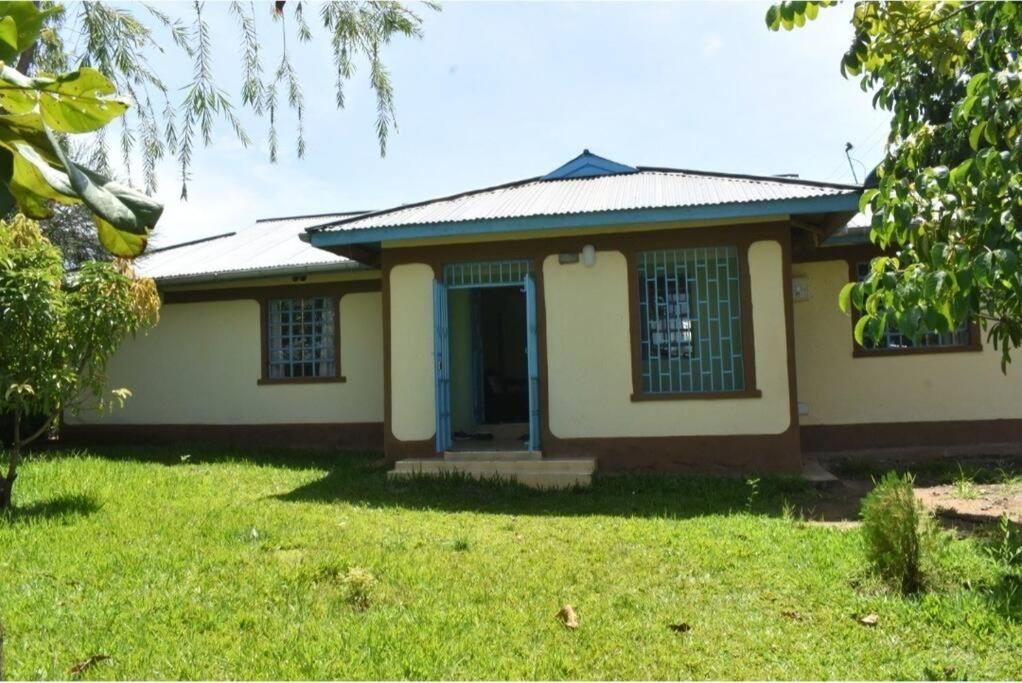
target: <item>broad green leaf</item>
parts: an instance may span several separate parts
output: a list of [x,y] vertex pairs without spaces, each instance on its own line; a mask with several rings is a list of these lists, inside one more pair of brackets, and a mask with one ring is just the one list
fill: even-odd
[[989,78],[989,72],[980,72],[982,73],[975,74],[969,81],[966,87],[966,94],[970,96],[974,95],[977,88],[983,85]]
[[875,189],[871,189],[864,191],[859,200],[859,211],[862,212],[866,210],[872,200],[879,194],[879,190]]
[[969,144],[973,150],[978,150],[980,141],[983,134],[983,130],[987,125],[986,121],[981,121],[973,127],[968,136]]
[[84,67],[76,71],[57,77],[52,84],[40,88],[40,106],[45,124],[51,128],[62,132],[79,133],[90,132],[101,128],[114,119],[124,114],[129,105],[129,100],[115,96],[116,91],[112,82],[95,69]]
[[[142,193],[120,184],[92,171],[86,171],[68,160],[60,144],[47,128],[46,133],[56,154],[60,157],[71,185],[75,192],[93,211],[99,219],[106,221],[117,231],[147,238],[163,211],[163,206]],[[118,244],[122,249],[121,256],[137,256],[144,250],[146,241],[132,238],[125,235]],[[126,253],[128,249],[136,247],[137,251]],[[108,241],[114,242],[108,235]]]
[[118,229],[97,215],[93,217],[97,225],[99,241],[106,249],[116,256],[127,258],[133,258],[144,252],[148,241],[148,234],[136,234]]
[[962,163],[953,169],[950,173],[950,181],[953,186],[960,186],[967,180],[969,172],[972,166],[972,159],[968,158]]
[[854,282],[849,282],[840,290],[839,297],[839,306],[842,311],[846,313],[850,313],[850,309],[852,293],[856,285]]
[[780,18],[779,9],[777,5],[773,5],[768,8],[765,19],[768,29],[775,31],[779,28]]
[[818,17],[819,5],[815,2],[809,2],[806,7],[805,13],[807,18],[810,20],[814,20]]
[[0,55],[7,53],[9,48],[11,55],[17,54],[17,47],[18,43],[17,36],[17,23],[11,16],[3,16],[0,20],[0,51]]
[[853,333],[854,339],[860,346],[864,345],[864,332],[870,320],[869,316],[861,316],[856,322]]

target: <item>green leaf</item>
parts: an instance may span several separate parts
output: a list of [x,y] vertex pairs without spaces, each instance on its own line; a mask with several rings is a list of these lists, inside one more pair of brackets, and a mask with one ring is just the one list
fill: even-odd
[[[144,194],[109,179],[97,173],[83,169],[68,160],[62,148],[50,130],[46,128],[47,137],[67,172],[67,176],[74,191],[93,211],[97,217],[109,223],[110,227],[137,237],[148,237],[163,211],[162,205]],[[137,256],[144,250],[146,241],[124,235],[118,243],[108,236],[108,241],[117,244],[122,250],[121,256]],[[138,250],[129,253],[129,248]]]
[[989,72],[980,72],[982,73],[975,74],[969,81],[966,87],[966,94],[972,97],[975,93],[977,88],[983,85],[989,78]]
[[6,51],[7,47],[14,51],[13,54],[17,54],[17,23],[11,16],[5,16],[0,19],[0,49]]
[[819,5],[815,2],[808,2],[806,8],[805,12],[806,16],[809,20],[814,20],[818,17]]
[[852,293],[857,283],[853,282],[849,282],[840,290],[839,297],[839,304],[840,310],[846,313],[850,312],[851,301]]
[[141,235],[118,229],[97,215],[93,217],[97,225],[99,241],[106,249],[116,256],[127,258],[133,258],[144,252],[148,241],[148,233]]
[[864,191],[860,198],[858,206],[860,212],[865,211],[875,197],[880,193],[876,188]]
[[95,69],[84,67],[76,71],[57,77],[52,84],[41,87],[40,104],[44,122],[49,127],[62,132],[81,133],[97,130],[124,113],[130,104],[128,100],[115,96],[116,90],[112,82]]
[[968,175],[973,163],[972,159],[968,158],[962,163],[953,169],[950,173],[950,181],[953,186],[962,186],[968,178]]
[[772,5],[768,8],[765,19],[768,29],[775,31],[779,28],[780,22],[780,13],[777,5]]
[[973,150],[978,150],[980,141],[983,134],[983,130],[987,125],[986,121],[981,121],[973,127],[969,134],[968,138],[970,146]]
[[857,320],[853,331],[854,339],[860,346],[864,345],[864,332],[871,319],[870,317],[864,315]]

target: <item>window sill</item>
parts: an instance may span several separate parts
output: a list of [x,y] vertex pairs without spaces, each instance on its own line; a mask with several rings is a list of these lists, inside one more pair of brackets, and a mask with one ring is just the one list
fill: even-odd
[[856,345],[853,349],[853,358],[894,357],[952,353],[966,353],[979,352],[983,350],[982,344],[974,344],[960,346],[932,347],[925,347],[894,349],[879,349],[867,350]]
[[345,383],[347,378],[341,375],[336,377],[313,377],[291,378],[261,378],[257,380],[257,385],[284,385],[307,384],[316,384]]
[[692,400],[744,399],[761,398],[763,393],[757,389],[751,389],[747,390],[730,392],[714,392],[698,393],[694,392],[676,393],[644,394],[633,393],[630,398],[632,402],[663,401]]

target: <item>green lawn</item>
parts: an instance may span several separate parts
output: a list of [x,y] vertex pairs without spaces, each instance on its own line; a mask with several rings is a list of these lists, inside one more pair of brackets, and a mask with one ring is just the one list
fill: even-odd
[[[373,457],[291,453],[248,454],[198,449],[102,451],[38,456],[27,463],[15,491],[18,511],[0,521],[0,612],[7,630],[7,676],[14,678],[68,678],[71,667],[94,654],[111,655],[83,671],[82,678],[429,678],[1022,678],[1022,618],[1005,599],[1010,582],[974,538],[953,542],[943,564],[946,588],[905,599],[877,588],[864,566],[859,530],[808,524],[783,513],[786,502],[811,505],[813,493],[797,481],[763,479],[750,502],[750,485],[740,480],[648,475],[600,478],[590,490],[553,493],[455,480],[388,482]],[[354,567],[370,571],[378,580],[367,609],[353,604],[344,577]],[[575,607],[582,626],[572,632],[554,617],[565,602]],[[877,612],[878,626],[863,626],[857,618]],[[687,633],[668,628],[688,623]]]

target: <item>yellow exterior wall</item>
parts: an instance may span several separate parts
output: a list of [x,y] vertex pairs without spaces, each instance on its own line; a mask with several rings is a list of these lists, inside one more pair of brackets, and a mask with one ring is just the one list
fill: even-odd
[[595,266],[588,268],[580,264],[562,265],[555,254],[546,258],[543,263],[550,426],[553,435],[562,438],[628,437],[758,434],[777,434],[787,430],[791,422],[784,306],[784,287],[788,286],[783,274],[781,245],[773,240],[753,243],[749,250],[757,386],[762,392],[762,398],[699,400],[631,401],[632,387],[628,289],[629,272],[624,254],[616,251],[598,251]]
[[852,357],[852,333],[850,319],[838,309],[837,299],[840,289],[848,280],[848,266],[844,260],[793,265],[793,277],[808,277],[810,300],[794,302],[798,399],[809,412],[800,416],[800,425],[824,425],[955,420],[983,420],[1022,418],[1022,384],[1018,368],[1010,368],[1006,376],[1001,373],[999,364],[1000,354],[985,342],[983,352],[941,353],[863,358]]
[[429,439],[435,435],[435,415],[433,337],[433,303],[432,284],[434,277],[432,268],[424,264],[403,264],[391,268],[389,281],[391,366],[391,430],[395,438],[405,441]]
[[260,308],[255,300],[222,301],[164,305],[159,324],[147,334],[126,341],[109,361],[109,388],[128,387],[133,394],[124,407],[102,416],[91,412],[78,416],[66,415],[67,422],[85,424],[209,424],[222,425],[308,423],[362,423],[383,421],[382,298],[380,292],[345,294],[340,302],[341,371],[348,381],[341,383],[278,385],[256,385],[261,373]]

